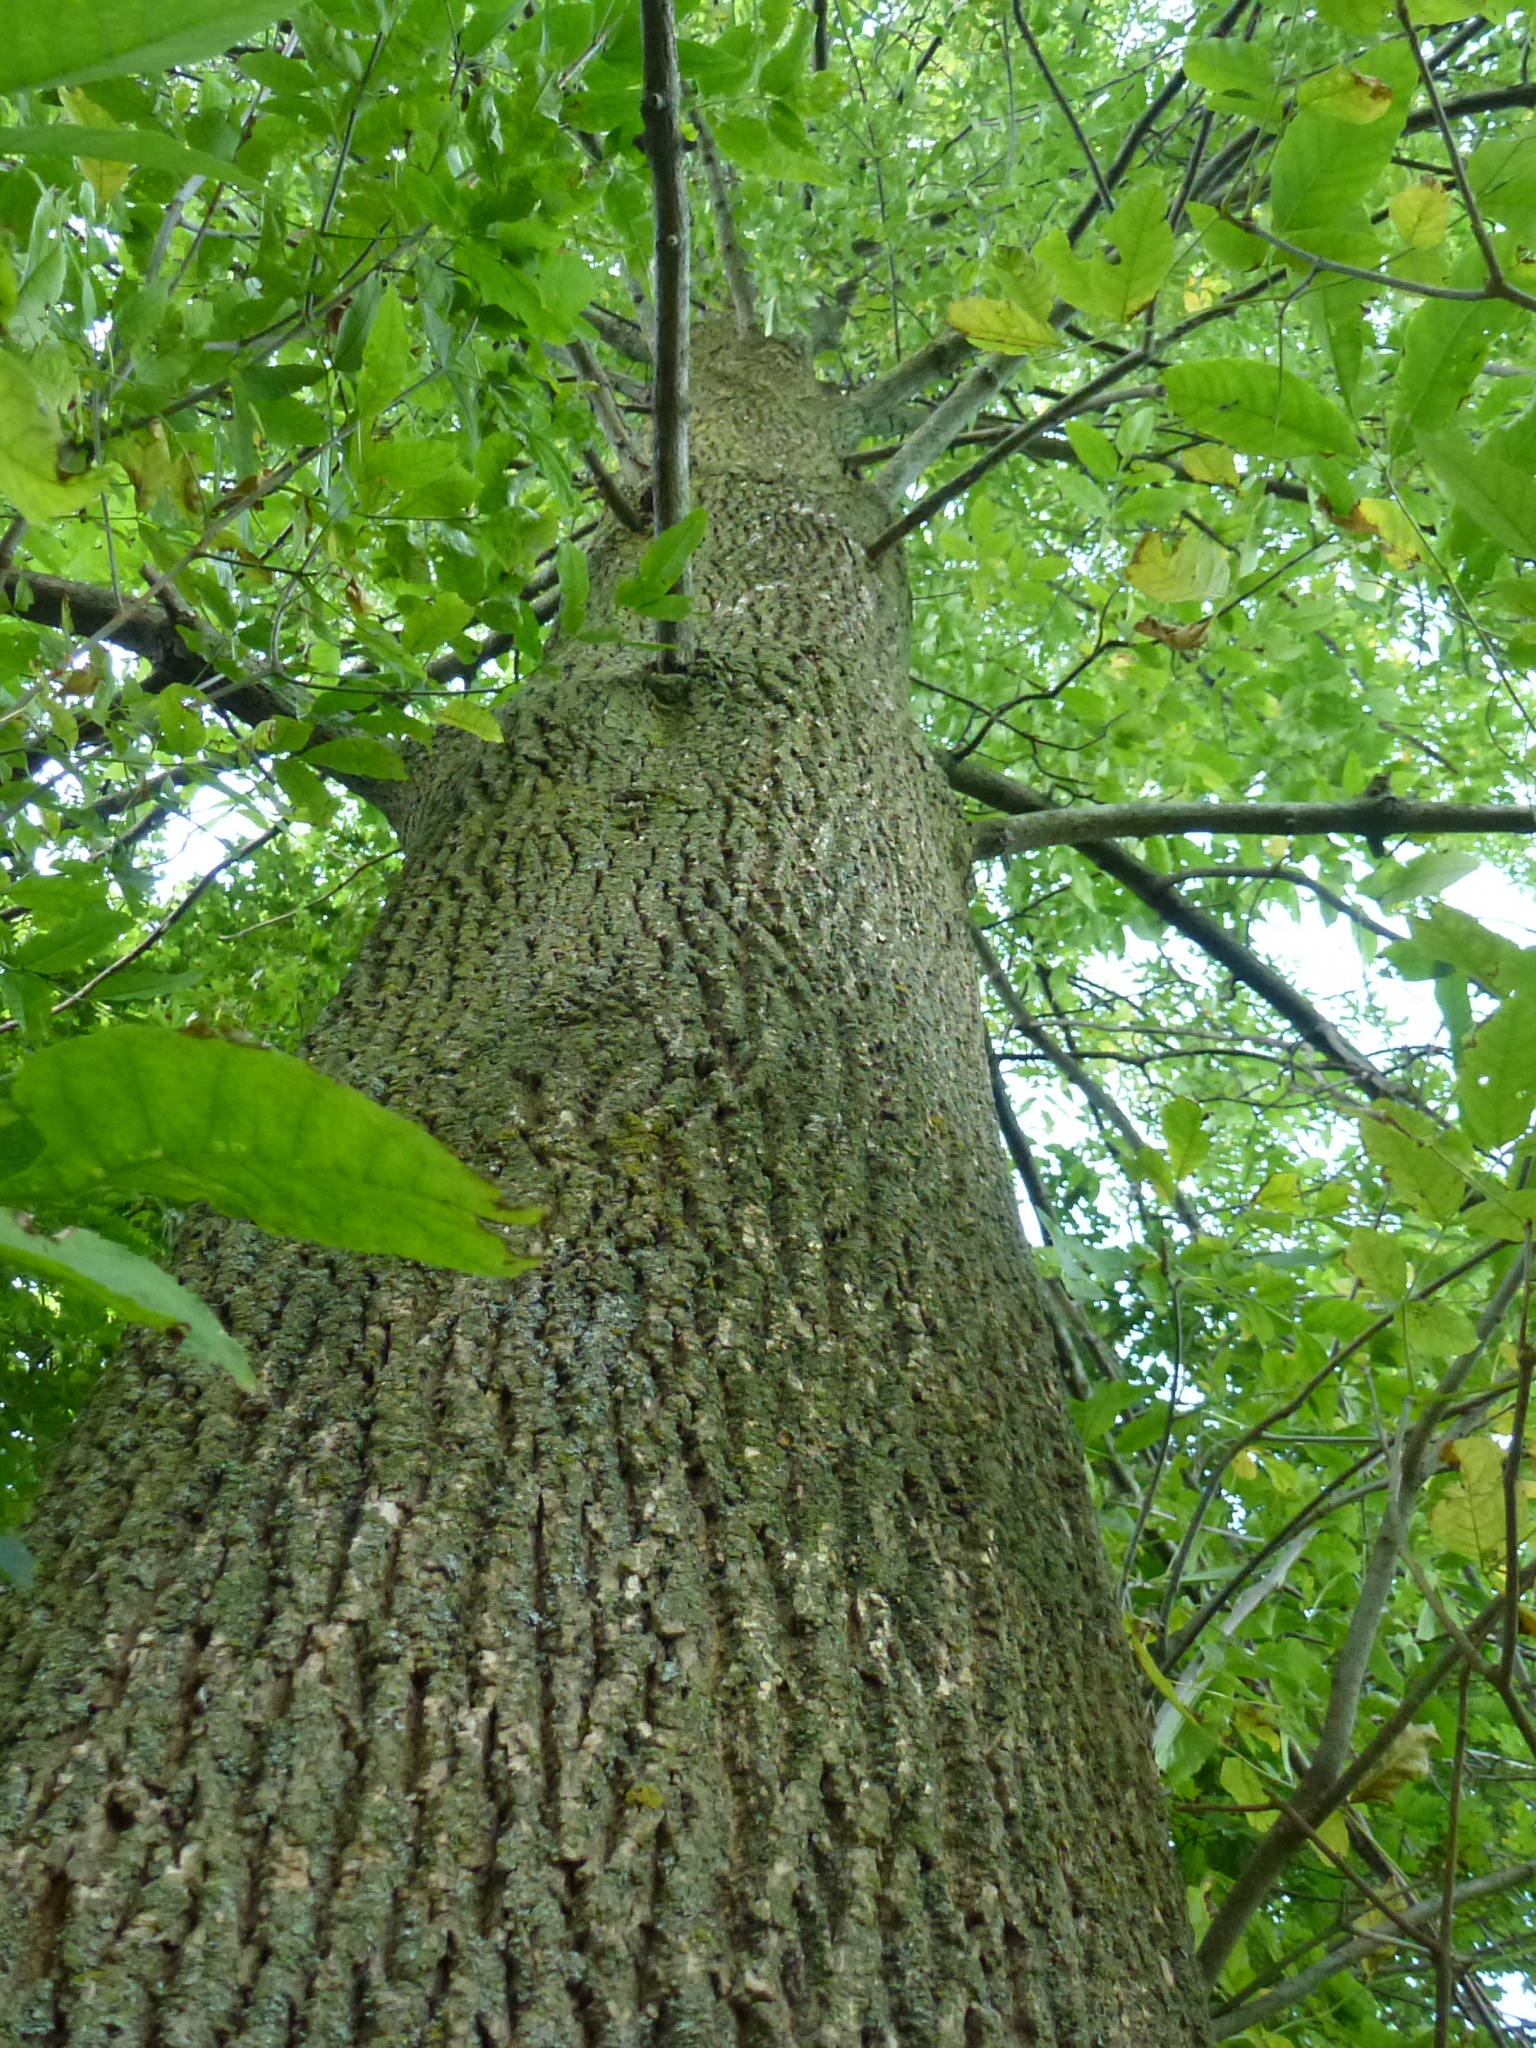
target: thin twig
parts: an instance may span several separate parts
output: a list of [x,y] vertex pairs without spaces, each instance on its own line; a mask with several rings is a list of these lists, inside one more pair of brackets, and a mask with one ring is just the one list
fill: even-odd
[[1066,120],[1088,167],[1102,208],[1109,211],[1113,205],[1111,191],[1088,138],[1080,123],[1069,99],[1051,70],[1038,43],[1029,26],[1019,0],[1012,0],[1012,11],[1018,30],[1048,89]]
[[[737,232],[725,170],[712,132],[700,107],[695,102],[690,110],[704,164],[719,255],[740,334],[746,338],[759,333],[753,281]],[[818,20],[818,33],[825,33],[825,13]]]
[[638,496],[644,482],[645,463],[619,409],[610,381],[590,345],[578,337],[567,346],[566,354],[584,383],[590,387],[587,394],[592,410],[612,449],[619,468],[623,489]]
[[642,512],[628,499],[619,482],[606,468],[595,448],[588,445],[582,452],[583,462],[596,487],[600,497],[617,520],[629,530],[640,532],[647,531],[648,522]]
[[[681,138],[681,93],[672,0],[641,0],[644,141],[651,171],[655,220],[654,290],[656,314],[653,413],[653,530],[659,535],[683,520],[689,509],[690,218]],[[683,664],[685,645],[681,622],[658,620],[661,670],[671,672]],[[678,588],[687,589],[687,574]]]
[[[1370,1098],[1400,1097],[1403,1091],[1354,1046],[1293,986],[1204,913],[1180,897],[1174,878],[1155,873],[1110,839],[1079,843],[1080,851],[1284,1017],[1327,1062],[1344,1073]],[[1051,808],[1049,800],[1015,780],[973,760],[939,756],[952,787],[992,809],[1016,816]]]

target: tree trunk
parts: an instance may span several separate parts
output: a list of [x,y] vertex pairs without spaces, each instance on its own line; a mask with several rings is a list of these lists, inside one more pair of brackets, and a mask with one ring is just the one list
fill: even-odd
[[[885,515],[837,462],[835,408],[788,349],[702,332],[694,474],[713,529],[697,565],[698,657],[686,679],[646,677],[634,651],[578,643],[517,701],[504,749],[451,740],[410,787],[401,884],[310,1049],[317,1064],[416,1116],[513,1195],[546,1203],[542,1265],[511,1285],[314,1251],[215,1220],[190,1224],[182,1267],[260,1357],[262,1400],[144,1345],[108,1375],[34,1519],[40,1592],[11,1616],[0,1672],[8,1878],[0,1905],[0,2032],[7,2041],[179,2048],[518,2043],[518,2048],[1028,2043],[1170,2048],[1204,2038],[1147,1734],[992,1121],[953,804],[908,718],[901,568],[868,569],[860,545]],[[594,558],[593,623],[641,542],[615,533]]]

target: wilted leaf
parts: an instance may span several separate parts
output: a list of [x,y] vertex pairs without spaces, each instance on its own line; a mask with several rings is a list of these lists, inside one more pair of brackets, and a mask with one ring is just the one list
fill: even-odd
[[272,1232],[365,1253],[393,1255],[489,1276],[509,1276],[526,1268],[479,1221],[529,1222],[530,1212],[506,1210],[498,1193],[419,1126],[286,1055],[148,1026],[124,1026],[68,1040],[28,1059],[14,1077],[11,1102],[21,1121],[0,1129],[0,1193],[8,1201],[59,1204],[105,1191],[150,1194],[179,1204],[205,1200],[225,1215],[248,1217]]
[[1176,651],[1187,653],[1198,651],[1208,643],[1213,619],[1209,614],[1195,621],[1186,623],[1169,622],[1147,616],[1137,621],[1134,629],[1138,634],[1154,639]]
[[[1429,1510],[1429,1529],[1441,1548],[1479,1565],[1485,1572],[1497,1568],[1504,1556],[1506,1541],[1506,1511],[1504,1491],[1504,1449],[1491,1435],[1460,1440],[1450,1447],[1446,1457],[1457,1469],[1457,1476]],[[1523,1540],[1530,1523],[1530,1481],[1521,1481],[1517,1488],[1517,1530]]]
[[1171,550],[1163,534],[1149,533],[1142,537],[1124,571],[1126,580],[1153,603],[1219,600],[1227,592],[1230,571],[1229,558],[1225,550],[1198,530],[1178,531]]
[[1222,485],[1235,489],[1240,488],[1242,482],[1232,449],[1218,443],[1208,442],[1183,450],[1179,459],[1187,475],[1194,481]]
[[1393,87],[1383,79],[1348,67],[1340,67],[1303,82],[1297,93],[1297,106],[1312,109],[1333,119],[1360,126],[1371,124],[1383,118],[1393,105]]
[[1391,1802],[1406,1785],[1429,1776],[1430,1770],[1429,1748],[1441,1740],[1438,1732],[1431,1724],[1414,1724],[1403,1730],[1378,1763],[1360,1782],[1351,1796],[1354,1802]]
[[1451,207],[1448,189],[1434,177],[1427,177],[1402,189],[1389,202],[1388,211],[1393,225],[1406,247],[1418,249],[1434,247],[1443,241],[1449,227]]
[[1415,524],[1395,501],[1379,499],[1361,499],[1354,508],[1355,530],[1365,529],[1381,541],[1392,566],[1403,567],[1423,557],[1423,547]]
[[98,497],[107,480],[101,471],[67,476],[59,465],[64,443],[56,410],[28,368],[15,356],[0,350],[0,492],[25,519],[43,525],[74,512]]
[[1061,338],[1049,324],[1024,307],[1004,299],[968,298],[953,300],[946,311],[949,324],[981,348],[1001,355],[1019,355],[1061,347]]
[[222,1367],[245,1389],[254,1390],[256,1383],[243,1348],[230,1338],[204,1303],[151,1261],[86,1229],[70,1229],[51,1237],[32,1232],[25,1217],[0,1208],[0,1261],[39,1276],[51,1285],[77,1292],[126,1321],[156,1329],[184,1331],[187,1354]]

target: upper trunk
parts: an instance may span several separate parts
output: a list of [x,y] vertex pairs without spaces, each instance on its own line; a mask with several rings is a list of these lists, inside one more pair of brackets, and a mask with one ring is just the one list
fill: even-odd
[[[400,886],[311,1047],[317,1063],[414,1115],[513,1194],[547,1203],[542,1265],[519,1283],[492,1284],[274,1243],[244,1225],[191,1228],[185,1269],[262,1361],[266,1399],[187,1373],[147,1344],[108,1377],[35,1518],[41,1589],[0,1661],[10,1879],[0,1911],[0,2029],[8,2039],[191,2048],[361,2044],[1032,2043],[1171,2048],[1203,2038],[1146,1732],[991,1119],[953,806],[908,720],[900,567],[863,563],[883,508],[838,467],[829,408],[787,349],[702,335],[694,478],[712,533],[696,564],[698,659],[666,696],[622,648],[577,646],[519,699],[503,750],[452,740],[411,791]],[[619,535],[597,550],[593,614],[640,546]]]

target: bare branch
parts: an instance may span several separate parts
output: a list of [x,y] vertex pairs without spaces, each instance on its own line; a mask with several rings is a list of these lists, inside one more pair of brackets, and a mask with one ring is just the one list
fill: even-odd
[[874,479],[877,488],[893,510],[898,506],[908,490],[965,430],[988,403],[1014,380],[1025,366],[1025,358],[1018,356],[987,355],[969,373],[896,450]]
[[587,395],[594,414],[614,454],[624,490],[638,497],[644,485],[646,466],[641,452],[635,443],[616,401],[611,383],[590,345],[577,338],[569,344],[565,352],[573,367],[584,383],[591,387]]
[[1529,806],[1416,802],[1389,796],[1341,803],[1216,803],[1151,800],[1112,805],[1072,805],[1002,821],[982,821],[972,845],[976,859],[991,859],[1049,846],[1076,845],[1112,837],[1148,837],[1195,832],[1232,836],[1275,834],[1300,837],[1349,832],[1372,838],[1536,832],[1536,808]]
[[[653,519],[657,535],[677,524],[689,510],[690,217],[681,138],[681,95],[672,0],[641,0],[644,140],[651,170],[655,221],[654,283],[656,326],[653,414]],[[683,629],[679,621],[658,621],[662,670],[677,668],[682,657]]]
[[[1400,1930],[1380,1926],[1343,1943],[1303,1971],[1255,1999],[1233,2009],[1213,2021],[1212,2034],[1218,2041],[1265,2023],[1287,2009],[1294,2008],[1335,1975],[1367,1957],[1378,1955],[1404,1938]],[[1536,1859],[1460,1884],[1451,1896],[1456,1910],[1536,1879]],[[1399,1917],[1414,1927],[1431,1924],[1442,1911],[1441,1896],[1429,1896],[1399,1910]]]
[[[738,332],[745,338],[759,333],[752,277],[737,233],[726,175],[712,132],[701,109],[696,104],[690,109],[704,164],[719,254],[736,318]],[[819,24],[819,33],[825,26],[824,15]]]
[[[1371,1098],[1399,1097],[1403,1091],[1360,1052],[1295,988],[1204,913],[1190,905],[1179,895],[1175,880],[1147,868],[1112,841],[1101,839],[1080,843],[1080,851],[1284,1017],[1313,1048]],[[1052,808],[1047,799],[1007,776],[974,761],[939,756],[952,787],[979,802],[1016,817]]]
[[583,462],[597,489],[598,493],[614,517],[629,530],[640,532],[646,531],[648,523],[643,514],[626,496],[617,479],[609,473],[595,449],[588,445],[583,451]]
[[1282,863],[1266,867],[1225,866],[1181,869],[1177,878],[1181,884],[1190,881],[1212,879],[1274,881],[1307,890],[1341,914],[1362,927],[1391,942],[1401,941],[1405,935],[1373,918],[1346,897],[1300,869]]
[[633,361],[649,364],[652,358],[652,349],[643,329],[639,323],[592,304],[583,311],[582,318],[592,326],[607,345]]

